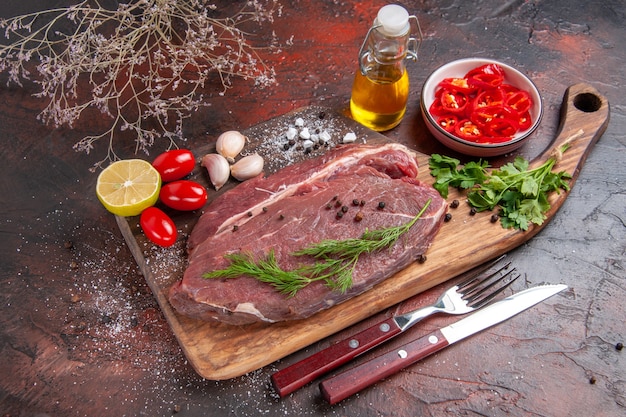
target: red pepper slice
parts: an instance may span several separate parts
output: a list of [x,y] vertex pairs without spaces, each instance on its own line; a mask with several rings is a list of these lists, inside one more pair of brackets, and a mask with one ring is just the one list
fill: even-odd
[[504,95],[503,91],[499,89],[494,89],[486,90],[479,92],[473,102],[473,107],[474,109],[482,107],[501,106],[504,104]]
[[503,84],[504,80],[504,70],[498,64],[486,64],[476,68],[468,72],[465,77],[468,81],[468,84],[477,88],[495,88]]
[[528,111],[532,105],[532,100],[529,94],[525,91],[521,90],[518,90],[512,93],[507,94],[505,104],[509,107],[516,111],[517,113],[522,114]]
[[470,120],[464,119],[466,120],[459,121],[455,126],[455,135],[462,139],[474,142],[478,142],[483,137],[483,133],[480,127],[474,123]]
[[475,75],[480,74],[487,74],[498,75],[504,77],[505,73],[503,68],[497,64],[485,64],[475,68],[471,70],[466,73],[465,78],[469,78]]
[[485,130],[488,135],[492,137],[497,137],[510,138],[516,133],[518,129],[517,122],[513,120],[505,118],[494,118],[485,125]]
[[456,126],[458,122],[458,118],[454,115],[444,115],[437,120],[438,125],[443,129],[450,133],[454,133],[455,129]]
[[500,106],[494,105],[496,106],[479,107],[474,109],[474,110],[470,116],[471,121],[479,126],[485,126],[490,123],[493,119],[503,118],[503,108]]
[[442,92],[440,100],[443,110],[455,114],[459,114],[464,112],[468,102],[467,96],[463,93],[459,91],[452,91],[444,89]]
[[530,113],[527,111],[519,116],[517,120],[518,128],[518,130],[522,131],[526,130],[530,128],[532,124],[532,119]]
[[440,97],[436,97],[435,99],[429,108],[429,113],[435,117],[442,116],[448,113],[444,110],[441,103]]
[[476,87],[470,86],[466,78],[446,78],[440,82],[438,86],[443,89],[451,91],[459,91],[466,94],[471,94],[476,91]]

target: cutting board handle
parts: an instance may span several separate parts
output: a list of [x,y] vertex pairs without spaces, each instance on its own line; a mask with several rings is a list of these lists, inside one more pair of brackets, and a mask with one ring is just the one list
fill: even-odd
[[[571,86],[565,91],[560,112],[560,122],[555,139],[542,155],[538,156],[534,161],[540,164],[550,157],[556,157],[559,162],[565,160],[574,162],[575,170],[570,173],[575,182],[579,172],[592,148],[605,131],[609,122],[610,108],[608,100],[593,87],[585,83],[580,83]],[[565,144],[569,148],[564,152],[560,152]]]

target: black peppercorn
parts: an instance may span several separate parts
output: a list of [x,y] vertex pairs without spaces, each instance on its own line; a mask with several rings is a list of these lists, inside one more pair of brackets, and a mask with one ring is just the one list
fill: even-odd
[[499,219],[499,215],[494,213],[494,214],[491,215],[490,222],[492,223],[496,223]]
[[238,225],[234,225],[232,231],[233,229],[233,233],[234,232],[238,230]]
[[450,205],[451,208],[457,208],[459,205],[459,201],[456,199],[452,201]]
[[452,216],[450,213],[446,213],[445,217],[444,218],[444,222],[449,222],[451,220]]
[[340,211],[336,213],[336,217],[337,219],[341,219],[342,218],[344,213],[341,211]]
[[325,208],[328,210],[330,210],[332,207],[333,206],[329,203],[328,203]]
[[318,116],[320,120],[323,120],[325,118],[326,114],[324,111],[321,111]]
[[345,206],[342,206],[341,210],[344,214],[345,213],[348,211],[348,207],[344,205]]
[[358,206],[360,204],[358,199],[353,199],[352,204],[354,206]]
[[385,202],[382,202],[382,201],[378,203],[378,208],[380,209],[384,209],[385,207]]
[[422,264],[426,262],[427,258],[426,255],[422,254],[418,255],[417,259],[416,259],[418,263]]
[[263,207],[262,210],[264,213],[268,211],[268,208],[267,207]]
[[289,143],[285,143],[283,146],[283,150],[287,151],[287,149],[288,151],[290,147]]
[[476,208],[472,207],[470,210],[469,214],[472,216],[476,214],[477,212]]
[[247,217],[252,217],[253,215],[254,214],[250,211],[248,211],[247,215],[249,216]]
[[615,347],[616,350],[621,351],[623,348],[623,344],[622,342],[618,342]]

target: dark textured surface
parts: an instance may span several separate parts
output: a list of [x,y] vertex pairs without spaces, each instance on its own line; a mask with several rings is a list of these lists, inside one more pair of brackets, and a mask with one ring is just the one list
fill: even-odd
[[[74,129],[56,129],[40,124],[35,117],[45,104],[31,96],[34,89],[0,86],[0,137],[2,141],[0,195],[3,222],[0,227],[2,263],[0,301],[0,414],[15,416],[131,416],[140,415],[221,416],[292,415],[315,416],[508,416],[624,415],[626,405],[626,358],[614,346],[625,339],[626,274],[624,270],[626,216],[624,131],[626,127],[623,92],[625,56],[624,1],[587,2],[463,1],[404,2],[419,17],[425,37],[419,63],[408,63],[412,83],[408,113],[400,126],[386,135],[423,152],[447,152],[434,143],[419,116],[419,90],[425,77],[440,64],[466,56],[485,56],[509,63],[532,76],[544,98],[545,115],[535,140],[519,151],[529,158],[541,153],[558,129],[558,109],[566,87],[584,81],[597,88],[611,103],[611,123],[588,159],[571,194],[553,221],[529,242],[511,253],[510,259],[528,279],[514,284],[514,290],[542,282],[569,284],[570,290],[515,318],[445,350],[333,407],[324,404],[314,383],[281,400],[270,390],[269,377],[273,371],[355,331],[350,328],[266,368],[238,378],[220,382],[201,380],[187,364],[121,236],[113,217],[103,210],[93,192],[97,175],[88,170],[102,155],[74,153],[72,144],[103,122],[96,117],[82,120]],[[347,106],[358,48],[381,2],[313,2],[283,1],[282,18],[256,35],[265,40],[273,29],[284,44],[281,53],[266,57],[277,71],[279,85],[260,91],[241,81],[223,96],[212,94],[212,106],[198,111],[186,124],[187,146],[197,147],[224,130],[245,128],[304,105],[317,104],[339,108]],[[47,7],[47,1],[4,1],[0,13],[3,17]],[[410,331],[413,338],[456,319],[434,316]],[[434,288],[411,302],[417,306],[434,300],[442,288]],[[120,156],[133,157],[133,138],[128,138]],[[156,144],[152,156],[167,145]]]

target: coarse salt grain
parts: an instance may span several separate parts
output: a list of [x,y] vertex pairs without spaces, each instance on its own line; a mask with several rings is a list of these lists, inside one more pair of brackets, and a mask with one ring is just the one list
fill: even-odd
[[308,127],[303,127],[299,134],[300,138],[305,139],[305,140],[310,139],[311,135],[309,131]]
[[298,133],[297,129],[293,127],[289,127],[287,130],[286,134],[286,138],[289,140],[291,140],[295,138],[298,134]]
[[347,132],[343,138],[342,142],[345,143],[352,143],[356,141],[356,134],[353,132]]

